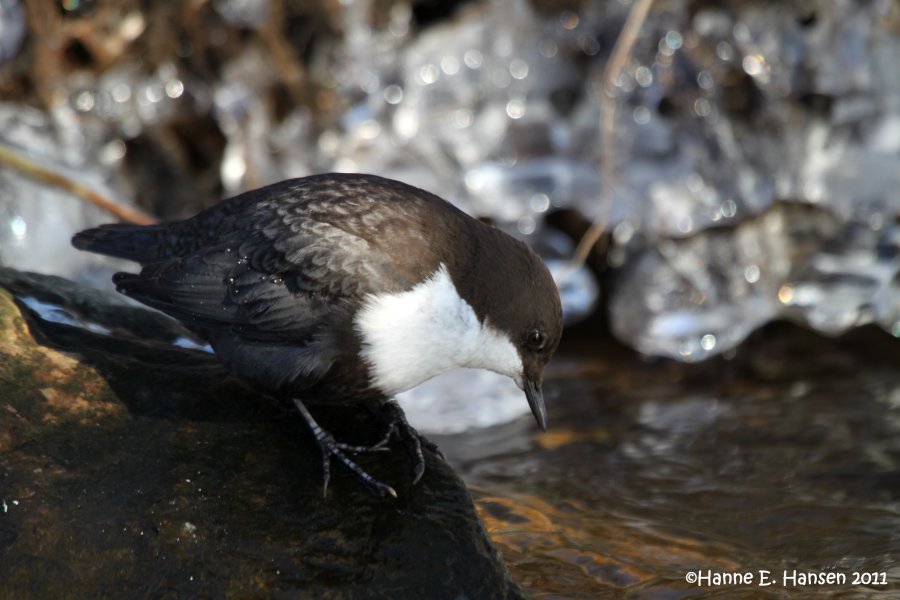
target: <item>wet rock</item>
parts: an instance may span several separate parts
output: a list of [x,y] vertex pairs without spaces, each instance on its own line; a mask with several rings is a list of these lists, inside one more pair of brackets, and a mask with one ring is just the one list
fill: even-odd
[[[503,598],[522,596],[488,538],[464,486],[447,464],[429,452],[423,482],[412,487],[408,457],[400,446],[380,455],[359,457],[363,467],[398,489],[399,500],[376,498],[337,464],[327,499],[322,496],[319,455],[302,421],[283,404],[259,395],[228,376],[210,353],[173,346],[170,341],[186,334],[163,317],[59,279],[0,269],[0,557],[0,596],[20,598],[173,597],[285,597],[366,598],[370,597]],[[333,409],[316,415],[341,438],[366,443],[381,436],[362,415]],[[90,330],[63,319],[42,319],[34,299],[97,325]]]

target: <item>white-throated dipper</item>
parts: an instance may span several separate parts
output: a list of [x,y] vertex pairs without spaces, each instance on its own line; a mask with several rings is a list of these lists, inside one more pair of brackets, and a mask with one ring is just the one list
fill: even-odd
[[[139,274],[117,273],[113,278],[118,291],[171,315],[207,339],[218,357],[236,376],[265,391],[292,399],[311,429],[322,452],[326,492],[332,456],[340,460],[376,492],[397,495],[392,488],[368,475],[346,453],[382,450],[395,433],[413,453],[416,483],[425,469],[419,434],[410,426],[392,396],[456,367],[486,368],[512,378],[524,392],[539,427],[546,429],[546,410],[541,388],[543,369],[558,345],[563,329],[558,291],[544,263],[524,243],[471,217],[434,195],[405,184],[371,175],[325,174],[280,182],[227,199],[187,220],[146,226],[113,223],[78,233],[72,241],[76,248],[137,261],[143,268]],[[358,402],[382,416],[390,425],[384,441],[368,447],[339,443],[316,423],[304,404]]]

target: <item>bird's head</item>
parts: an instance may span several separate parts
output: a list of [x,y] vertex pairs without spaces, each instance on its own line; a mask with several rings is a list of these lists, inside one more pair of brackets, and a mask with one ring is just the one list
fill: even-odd
[[483,368],[508,376],[523,390],[536,421],[543,430],[547,428],[547,413],[542,390],[544,369],[559,344],[562,332],[562,316],[558,290],[546,266],[525,244],[497,232],[496,245],[488,248],[501,258],[502,269],[487,261],[466,263],[472,268],[455,270],[456,279],[443,264],[424,281],[404,292],[369,296],[353,319],[361,342],[361,356],[369,368],[373,387],[388,397],[407,390],[437,375],[458,367]]
[[542,390],[544,369],[559,345],[563,327],[561,305],[557,286],[543,262],[522,243],[514,259],[509,261],[510,271],[507,276],[494,278],[481,297],[491,299],[479,310],[485,314],[485,329],[495,332],[504,340],[500,343],[485,342],[482,355],[484,367],[511,377],[525,393],[531,411],[542,430],[547,428],[547,413]]
[[542,389],[544,368],[558,345],[561,332],[561,323],[552,322],[546,325],[534,325],[528,328],[521,337],[518,349],[522,365],[521,376],[514,378],[518,386],[525,392],[528,403],[534,417],[543,431],[547,429],[547,413]]

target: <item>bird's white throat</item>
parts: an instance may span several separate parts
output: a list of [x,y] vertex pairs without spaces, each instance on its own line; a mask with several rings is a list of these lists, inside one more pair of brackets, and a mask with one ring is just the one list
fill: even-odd
[[369,295],[355,317],[355,326],[362,339],[361,357],[369,367],[374,386],[389,397],[411,388],[439,374],[458,367],[484,368],[513,378],[522,387],[522,364],[519,354],[507,335],[491,326],[489,322],[480,322],[473,309],[459,294],[443,263],[430,277],[408,291],[391,294]]

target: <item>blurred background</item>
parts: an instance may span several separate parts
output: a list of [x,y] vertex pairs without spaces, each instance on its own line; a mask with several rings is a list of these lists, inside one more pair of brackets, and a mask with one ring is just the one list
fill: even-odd
[[[6,159],[0,166],[0,259],[6,265],[101,283],[111,267],[67,246],[73,231],[115,218],[9,163],[12,152],[95,192],[167,220],[186,217],[226,196],[286,178],[328,171],[372,172],[423,187],[528,241],[555,267],[564,290],[570,324],[601,311],[617,339],[644,353],[692,362],[731,350],[752,331],[773,319],[790,317],[830,336],[869,322],[900,336],[900,282],[897,272],[900,165],[900,8],[895,1],[724,2],[676,0],[653,3],[627,58],[607,86],[602,80],[612,48],[632,7],[630,1],[505,0],[460,2],[367,0],[221,0],[151,3],[91,0],[0,0],[0,134]],[[598,219],[608,232],[583,271],[561,269],[588,224]],[[604,105],[615,108],[613,128],[600,127]],[[612,151],[601,169],[603,143]],[[605,281],[598,303],[598,278]]]
[[[589,367],[563,359],[557,377],[582,381],[566,390],[629,431],[670,437],[617,444],[606,426],[540,442],[544,450],[574,443],[615,447],[634,473],[682,448],[691,474],[719,472],[706,462],[744,445],[697,447],[692,441],[766,414],[773,431],[783,426],[785,447],[763,461],[807,461],[811,453],[786,442],[810,427],[809,421],[780,413],[786,396],[811,403],[798,409],[806,417],[824,409],[814,378],[840,364],[852,374],[858,363],[829,357],[802,362],[827,338],[876,329],[878,342],[891,349],[900,333],[900,7],[896,0],[656,0],[645,15],[635,15],[643,0],[191,0],[183,2],[76,0],[0,0],[0,264],[107,287],[110,272],[132,266],[76,252],[68,244],[74,231],[118,218],[84,198],[109,199],[132,208],[125,218],[183,219],[229,195],[286,178],[328,171],[371,172],[427,189],[528,242],[547,260],[561,287],[569,333],[582,357],[626,355],[631,363]],[[436,380],[406,399],[412,422],[425,430],[447,434],[510,422],[528,412],[520,391],[481,373],[462,394],[457,379]],[[646,583],[635,564],[659,558],[601,559],[584,548],[593,544],[571,529],[549,556],[580,575],[570,592],[589,581],[604,590]],[[757,342],[747,385],[695,395],[669,387],[692,372],[708,382],[741,360],[739,345],[769,323],[794,322],[790,344]],[[522,428],[482,441],[470,437],[454,451],[470,484],[506,482],[510,463],[467,463],[474,448],[521,452]],[[854,421],[860,432],[882,431],[875,478],[900,473],[894,432],[900,429],[879,404]],[[897,411],[899,384],[881,371],[859,389],[841,390],[848,403],[876,397]],[[637,499],[673,471],[653,468],[602,494]],[[570,263],[576,244],[594,222],[601,235],[583,265]],[[609,63],[629,14],[639,29],[619,64]],[[881,514],[898,530],[897,487],[891,483]],[[539,590],[546,572],[522,558],[517,572]],[[595,399],[614,390],[617,398],[639,396],[624,413]],[[794,479],[777,470],[765,474],[763,486],[772,494]],[[727,410],[725,398],[751,397],[776,412],[753,413],[753,400]],[[671,366],[714,358],[704,372]],[[598,537],[627,535],[603,522]],[[558,393],[559,413],[580,419]],[[491,385],[496,402],[473,403]],[[830,473],[845,472],[837,447]],[[596,500],[597,485],[571,494]],[[634,371],[651,392],[634,393]],[[899,555],[893,537],[880,559]],[[545,515],[570,509],[532,504]],[[753,387],[761,378],[785,387]],[[697,498],[688,494],[680,507],[696,506]],[[665,395],[678,396],[679,402],[656,404]],[[603,380],[603,392],[582,383]],[[856,448],[849,433],[839,441]],[[745,453],[730,458],[747,465]]]

